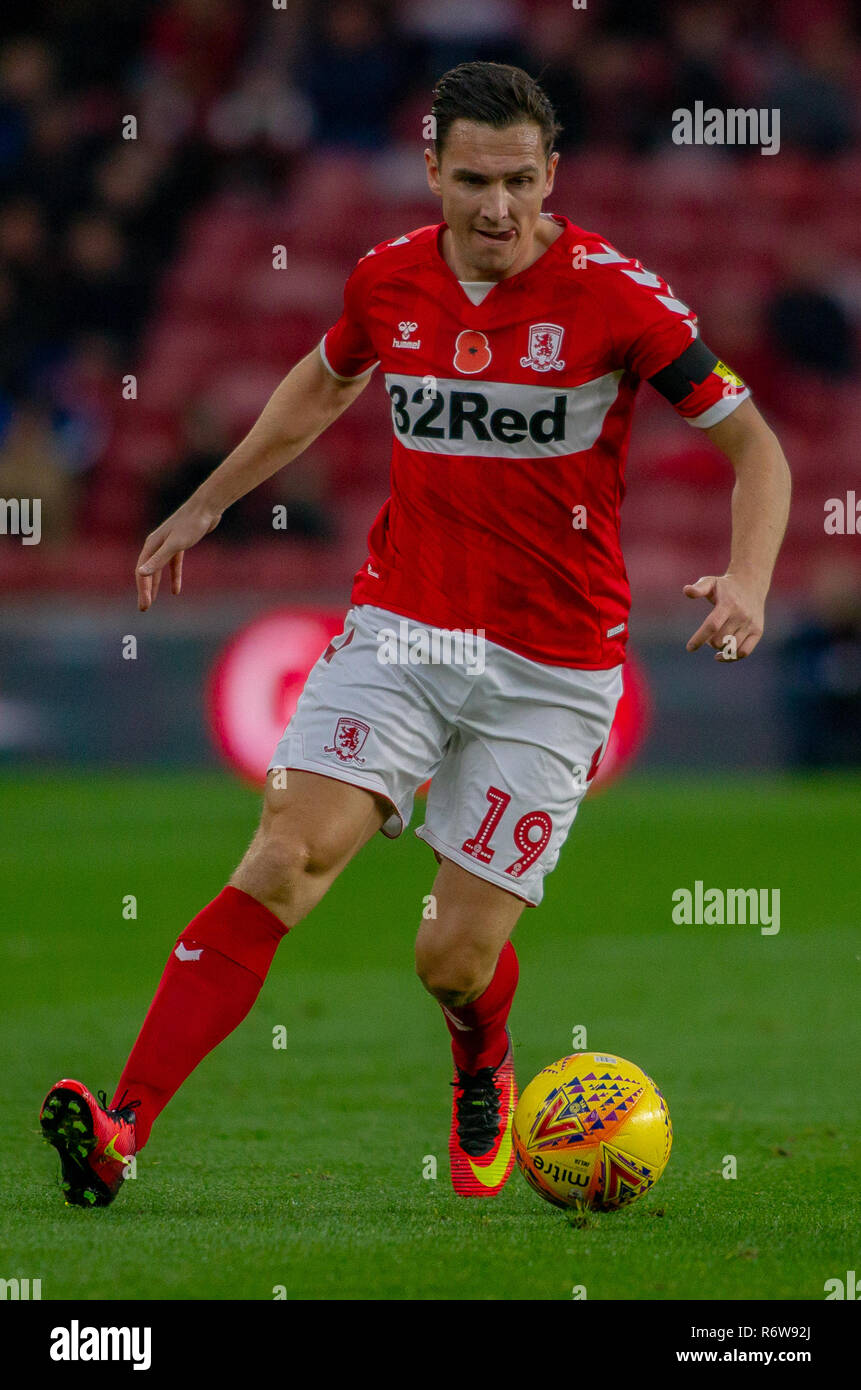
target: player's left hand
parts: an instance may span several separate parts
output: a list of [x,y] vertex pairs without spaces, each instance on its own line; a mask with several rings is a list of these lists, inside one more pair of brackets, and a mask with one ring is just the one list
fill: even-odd
[[754,591],[753,587],[726,573],[722,576],[704,576],[695,583],[683,586],[685,595],[691,599],[706,598],[713,606],[713,610],[687,642],[685,650],[694,651],[706,643],[716,649],[715,661],[731,661],[746,657],[753,651],[762,636],[764,627],[764,598]]

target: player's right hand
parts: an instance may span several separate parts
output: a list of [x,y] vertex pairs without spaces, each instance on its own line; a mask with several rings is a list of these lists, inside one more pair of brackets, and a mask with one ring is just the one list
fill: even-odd
[[138,596],[138,605],[141,612],[147,611],[156,598],[160,584],[162,570],[169,565],[171,580],[171,591],[175,596],[181,592],[183,553],[212,531],[219,523],[222,515],[204,509],[190,501],[181,507],[147,537],[137,562],[135,572]]

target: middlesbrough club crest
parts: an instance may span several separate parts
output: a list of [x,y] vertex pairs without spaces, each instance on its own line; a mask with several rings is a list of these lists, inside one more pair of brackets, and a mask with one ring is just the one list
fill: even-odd
[[559,359],[564,330],[561,326],[549,323],[531,324],[529,331],[529,355],[520,359],[520,365],[541,372],[552,370],[562,370],[565,366],[565,362]]
[[337,722],[332,745],[324,746],[323,752],[334,752],[343,761],[355,761],[361,765],[366,760],[358,755],[365,743],[370,730],[368,725],[351,717],[345,716],[340,716]]

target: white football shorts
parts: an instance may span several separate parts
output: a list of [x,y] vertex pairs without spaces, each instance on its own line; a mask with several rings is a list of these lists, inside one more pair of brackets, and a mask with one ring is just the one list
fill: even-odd
[[269,766],[315,772],[381,794],[393,810],[381,831],[395,839],[409,823],[417,790],[430,778],[424,823],[415,831],[434,851],[535,906],[543,897],[543,878],[554,866],[605,748],[622,688],[622,666],[601,670],[574,669],[535,662],[483,638],[483,634],[447,632],[368,604],[349,610],[343,630],[316,662]]

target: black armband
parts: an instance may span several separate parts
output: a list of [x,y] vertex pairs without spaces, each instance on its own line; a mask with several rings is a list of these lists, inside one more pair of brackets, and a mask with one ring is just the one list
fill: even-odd
[[677,405],[686,398],[697,385],[701,384],[719,363],[719,358],[697,337],[677,359],[648,379],[650,384],[672,404]]

